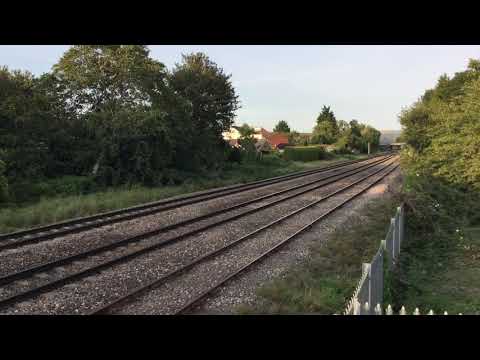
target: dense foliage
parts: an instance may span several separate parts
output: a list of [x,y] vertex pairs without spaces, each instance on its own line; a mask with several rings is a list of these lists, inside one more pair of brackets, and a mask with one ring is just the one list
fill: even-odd
[[317,119],[310,142],[314,144],[335,144],[338,152],[348,153],[354,151],[365,153],[368,151],[368,143],[370,143],[372,152],[378,147],[380,139],[380,132],[372,127],[358,122],[356,119],[349,122],[342,120],[337,120],[332,110],[328,106],[323,106],[322,110]]
[[402,138],[408,145],[402,152],[402,167],[405,174],[405,185],[404,200],[408,207],[407,241],[403,249],[400,266],[398,266],[392,281],[390,292],[394,303],[418,306],[424,309],[433,308],[435,312],[454,309],[458,304],[445,301],[449,296],[440,289],[436,289],[431,286],[438,279],[443,279],[442,286],[448,283],[456,287],[457,294],[466,293],[456,285],[465,279],[457,279],[449,272],[454,257],[458,255],[458,249],[465,246],[464,232],[467,227],[480,224],[480,158],[478,154],[480,150],[480,61],[471,60],[467,69],[450,77],[442,75],[434,88],[426,91],[420,99],[410,107],[402,111],[400,119],[403,129]]
[[280,120],[276,125],[273,130],[275,132],[277,132],[290,133],[290,128],[287,122],[283,120]]
[[291,131],[288,136],[289,142],[289,144],[294,145],[306,146],[310,144],[311,142],[311,136],[308,134],[302,134],[296,131]]
[[467,70],[456,74],[450,79],[445,75],[440,78],[435,88],[425,92],[424,96],[412,106],[402,112],[400,119],[403,128],[403,137],[409,146],[403,156],[404,165],[412,173],[436,178],[464,189],[480,189],[480,136],[480,61],[471,60]]
[[299,161],[314,161],[323,159],[327,156],[325,151],[322,146],[297,146],[295,147],[286,147],[284,153],[284,157],[286,160]]
[[329,107],[323,106],[322,110],[318,117],[317,116],[316,125],[313,131],[312,138],[312,143],[327,144],[333,144],[336,140],[338,138],[339,132],[337,121],[333,112]]
[[200,172],[220,167],[229,156],[229,148],[220,134],[231,127],[239,102],[229,76],[205,55],[200,53],[184,55],[182,61],[169,72],[162,63],[151,58],[147,47],[136,45],[82,45],[69,48],[49,73],[36,77],[27,72],[0,69],[0,198],[14,200],[31,184],[61,177],[87,176],[102,186],[139,183],[147,185],[169,182],[181,172]]

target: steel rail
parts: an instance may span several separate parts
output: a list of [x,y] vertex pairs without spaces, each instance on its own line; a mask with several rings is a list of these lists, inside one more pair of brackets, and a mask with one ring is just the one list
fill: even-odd
[[[35,273],[47,271],[56,267],[78,260],[117,248],[143,239],[149,237],[199,221],[242,207],[294,190],[327,180],[338,176],[338,178],[306,190],[302,192],[293,194],[286,198],[279,199],[280,201],[267,204],[237,215],[250,213],[256,209],[262,209],[271,206],[275,204],[327,185],[366,170],[371,167],[378,165],[391,159],[390,156],[370,164],[361,166],[355,169],[349,170],[342,173],[329,176],[324,178],[300,185],[258,198],[241,203],[233,206],[179,222],[169,225],[138,235],[135,237],[128,238],[82,252],[32,266],[25,269],[0,276],[0,286],[29,276]],[[211,225],[216,225],[219,223],[214,223]]]
[[337,190],[319,199],[277,219],[249,233],[220,248],[207,253],[185,265],[170,272],[157,279],[136,288],[119,298],[95,309],[91,311],[88,315],[97,315],[106,313],[118,305],[128,300],[132,300],[145,292],[166,282],[190,269],[196,265],[220,254],[240,244],[259,233],[276,225],[291,217],[296,215],[303,211],[316,205],[346,190],[388,168],[392,164],[389,164],[383,168],[365,176],[351,184]]
[[182,314],[191,309],[211,293],[255,264],[259,262],[276,251],[281,247],[285,245],[302,233],[309,229],[318,222],[345,205],[346,204],[369,189],[387,176],[396,169],[399,165],[397,164],[378,179],[371,184],[368,185],[361,190],[326,212],[288,237],[266,251],[239,269],[227,275],[215,284],[192,299],[173,314],[176,315]]
[[164,211],[200,202],[262,187],[302,177],[324,172],[357,163],[367,161],[374,158],[388,155],[383,153],[363,159],[344,162],[339,163],[317,169],[309,170],[244,184],[237,185],[206,191],[200,193],[153,202],[132,207],[106,212],[47,225],[0,235],[0,242],[8,242],[4,245],[0,245],[0,250],[11,248],[10,244],[19,244],[23,241],[14,242],[10,243],[9,241],[24,238],[28,236],[35,236],[32,238],[26,238],[23,244],[30,244],[70,234],[81,232],[90,229],[153,214]]
[[[374,164],[393,157],[393,155],[389,155],[366,165],[362,165],[357,168],[352,169],[330,175],[302,184],[291,187],[287,189],[276,192],[244,202],[200,216],[177,223],[169,225],[154,231],[159,231],[164,232],[195,222],[229,211],[246,206],[250,204],[276,196],[291,191],[314,184],[327,179],[331,178],[369,166],[370,164]],[[4,250],[17,248],[28,244],[37,243],[47,239],[32,238],[6,244],[0,246],[0,252]],[[0,278],[0,284],[2,283],[1,276]],[[156,236],[158,233],[155,233]]]
[[[40,294],[57,288],[74,281],[90,275],[98,273],[102,270],[117,264],[122,263],[154,250],[156,250],[179,241],[187,237],[206,230],[215,226],[231,221],[273,205],[273,202],[254,209],[249,210],[241,214],[236,215],[202,227],[146,247],[120,257],[102,262],[94,266],[76,272],[59,279],[53,280],[43,285],[20,292],[4,299],[0,300],[0,309],[20,301],[34,297]],[[130,243],[139,241],[148,236],[143,235],[137,236],[123,240],[122,246],[127,245],[127,241]],[[49,269],[63,264],[68,261],[72,261],[71,257],[58,260],[55,266],[48,268]],[[274,203],[278,203],[300,195],[299,193],[275,201]],[[10,279],[17,279],[24,276],[17,277],[15,274],[9,274]],[[111,244],[101,248],[104,252],[109,247],[115,244]],[[47,269],[48,264],[41,265],[43,272]],[[301,191],[304,193],[315,189],[309,189]],[[33,271],[33,269],[26,269],[31,273],[40,271]],[[369,167],[377,166],[377,162]],[[330,181],[333,183],[340,179]],[[355,175],[350,173],[348,176]],[[364,167],[362,171],[367,170]],[[390,158],[383,161],[388,161]],[[74,255],[77,259],[79,257]],[[326,185],[324,184],[317,187]]]

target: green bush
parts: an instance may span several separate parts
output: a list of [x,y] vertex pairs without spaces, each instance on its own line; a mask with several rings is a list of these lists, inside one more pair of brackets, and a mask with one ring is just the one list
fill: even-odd
[[226,154],[227,162],[240,164],[242,160],[243,155],[241,149],[234,147],[228,147],[227,151],[226,149]]
[[34,201],[44,197],[88,194],[98,190],[98,186],[92,178],[84,176],[66,176],[56,179],[50,179],[33,183],[25,181],[13,183],[9,188],[9,199],[13,202],[19,202]]
[[5,166],[4,162],[0,160],[0,202],[5,202],[8,198],[8,182],[6,177],[4,176]]
[[297,146],[295,147],[286,147],[284,153],[284,159],[287,160],[308,162],[309,161],[313,161],[325,159],[327,157],[326,152],[323,147],[319,146]]

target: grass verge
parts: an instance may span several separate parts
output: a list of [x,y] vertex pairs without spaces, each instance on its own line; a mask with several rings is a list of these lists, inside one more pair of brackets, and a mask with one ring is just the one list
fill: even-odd
[[401,261],[399,269],[393,273],[392,285],[394,296],[394,304],[397,309],[403,305],[410,311],[418,307],[422,314],[426,313],[431,309],[437,314],[443,314],[444,310],[451,314],[480,314],[480,249],[480,226],[466,227],[464,231],[460,230],[453,235],[451,241],[454,245],[448,248],[442,247],[433,247],[419,248],[415,243],[405,249],[401,256]]
[[282,175],[315,167],[326,166],[333,162],[356,159],[364,156],[338,156],[333,159],[308,163],[286,161],[274,156],[267,156],[260,162],[247,162],[240,164],[234,164],[222,172],[207,174],[201,177],[187,179],[183,184],[150,188],[140,186],[128,188],[117,188],[85,195],[56,196],[44,197],[34,203],[26,205],[11,205],[0,210],[0,233],[6,233],[32,227],[39,226],[76,217],[86,216],[101,212],[123,208],[174,196],[208,189],[259,180]]
[[384,238],[390,224],[390,219],[398,204],[397,195],[388,192],[384,196],[373,200],[362,209],[362,215],[351,218],[348,223],[337,229],[326,242],[313,245],[309,251],[309,259],[289,271],[281,278],[276,279],[258,289],[259,302],[254,306],[240,306],[237,311],[241,314],[282,314],[305,313],[330,314],[341,313],[361,276],[361,263],[370,261],[380,245],[380,240]]

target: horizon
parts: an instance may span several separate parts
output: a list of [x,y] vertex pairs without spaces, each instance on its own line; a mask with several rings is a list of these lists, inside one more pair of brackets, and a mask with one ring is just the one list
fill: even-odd
[[[379,130],[402,130],[397,117],[402,109],[411,105],[427,90],[434,87],[439,77],[444,73],[451,77],[456,72],[465,70],[470,58],[480,58],[480,46],[387,45],[310,45],[306,46],[292,45],[248,45],[181,46],[169,45],[148,46],[151,57],[163,63],[169,70],[181,60],[181,54],[200,51],[205,53],[227,73],[232,75],[231,79],[242,105],[235,119],[235,125],[246,123],[251,126],[272,129],[279,120],[286,120],[292,130],[302,133],[311,132],[323,105],[330,106],[337,119],[349,121],[353,119],[372,126]],[[50,45],[0,45],[1,66],[7,66],[11,69],[26,70],[37,76],[50,70],[70,46]]]

